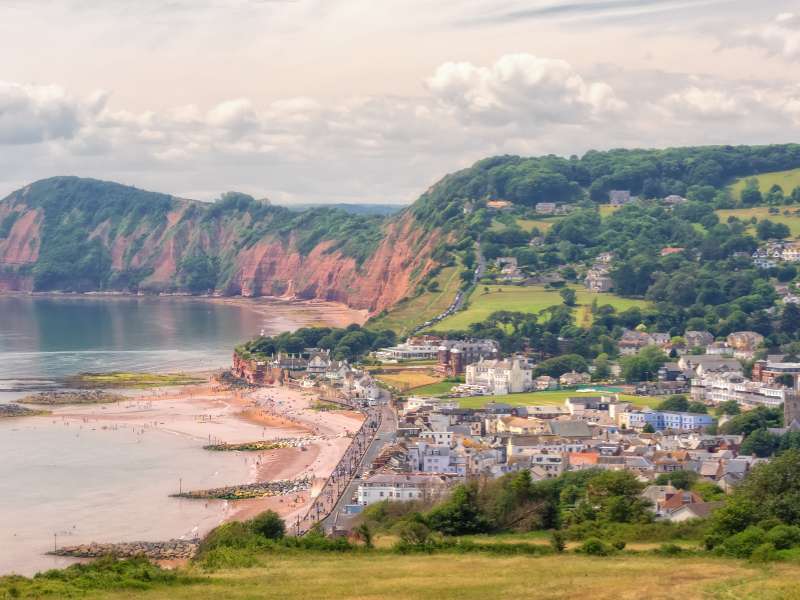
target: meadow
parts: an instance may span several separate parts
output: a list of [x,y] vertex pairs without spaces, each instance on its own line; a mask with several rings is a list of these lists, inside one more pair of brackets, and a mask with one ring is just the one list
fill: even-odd
[[[610,395],[616,392],[599,390],[592,392],[578,392],[574,390],[554,390],[503,395],[460,398],[458,399],[460,407],[474,409],[481,408],[491,402],[508,404],[514,406],[553,405],[563,405],[565,398],[572,397]],[[619,393],[619,400],[633,403],[637,407],[652,407],[660,403],[662,399],[645,396],[637,396]],[[419,394],[419,389],[414,391]]]
[[[481,322],[494,312],[503,310],[516,312],[537,313],[549,307],[564,303],[557,289],[547,289],[543,286],[506,286],[490,285],[488,286],[478,286],[469,297],[467,309],[450,316],[436,325],[435,329],[441,331],[467,329],[471,323]],[[636,306],[643,307],[647,305],[646,301],[619,297],[612,293],[594,293],[577,286],[569,286],[577,292],[576,322],[583,327],[591,323],[590,307],[595,298],[600,306],[609,304],[620,311]],[[489,287],[489,293],[485,291],[484,287]]]
[[780,185],[786,195],[790,194],[795,187],[800,186],[800,169],[791,169],[793,170],[780,171],[765,173],[758,175],[738,179],[731,184],[730,189],[734,198],[738,199],[748,180],[754,178],[758,180],[760,189],[762,193],[768,192],[773,185]]
[[[786,207],[776,207],[780,210],[779,214],[770,214],[769,207],[763,206],[758,207],[731,209],[723,209],[715,211],[722,223],[727,222],[728,217],[734,216],[743,221],[748,221],[753,217],[759,220],[767,219],[773,222],[785,224],[790,230],[792,236],[796,237],[800,237],[800,214],[795,214],[796,211],[800,209],[794,206]],[[783,214],[787,209],[790,213],[789,215]]]
[[[188,573],[192,577],[170,584],[154,583],[123,591],[89,591],[73,597],[108,600],[139,599],[148,600],[255,599],[306,600],[381,600],[387,598],[401,598],[405,600],[474,600],[514,598],[564,600],[590,597],[594,600],[674,600],[724,599],[753,600],[790,600],[800,598],[800,589],[797,585],[800,569],[797,564],[773,564],[768,567],[740,561],[702,557],[668,558],[642,553],[638,555],[627,553],[604,559],[573,554],[538,556],[498,556],[480,553],[460,554],[417,554],[405,555],[376,551],[368,554],[293,553],[261,555],[256,567],[206,573],[192,568]],[[27,589],[21,585],[12,597],[27,596]],[[0,581],[0,594],[9,589]]]

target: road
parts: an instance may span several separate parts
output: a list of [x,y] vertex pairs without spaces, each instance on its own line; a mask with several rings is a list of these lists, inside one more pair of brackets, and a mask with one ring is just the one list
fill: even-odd
[[367,449],[361,462],[355,471],[358,477],[354,477],[350,482],[331,513],[322,522],[325,531],[331,531],[343,525],[348,519],[342,512],[346,504],[351,504],[361,479],[385,445],[394,443],[397,435],[397,420],[395,412],[389,404],[390,396],[388,391],[382,389],[382,419],[381,424],[373,440]]

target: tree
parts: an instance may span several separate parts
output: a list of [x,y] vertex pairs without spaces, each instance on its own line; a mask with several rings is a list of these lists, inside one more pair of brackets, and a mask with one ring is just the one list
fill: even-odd
[[770,433],[765,429],[761,428],[754,431],[747,436],[741,446],[740,450],[740,454],[747,455],[753,455],[760,458],[770,457],[777,449],[780,441],[778,437]]
[[657,476],[655,482],[656,485],[666,485],[670,484],[678,489],[685,490],[689,490],[697,481],[699,476],[696,472],[685,470],[679,470],[669,473],[663,473]]
[[737,415],[741,413],[741,408],[736,400],[731,400],[721,403],[717,408],[717,415],[726,415],[733,416]]
[[684,395],[680,395],[676,394],[669,397],[658,405],[657,410],[663,411],[686,412],[689,408],[689,403],[687,397]]
[[431,528],[446,535],[460,535],[482,533],[489,531],[490,526],[488,521],[481,511],[477,501],[477,489],[472,485],[459,485],[454,490],[451,497],[447,501],[431,510],[427,516],[427,521]]
[[569,288],[565,288],[560,291],[560,295],[563,301],[566,306],[572,307],[576,305],[577,294],[574,289]]
[[284,537],[285,533],[285,524],[283,520],[278,514],[273,511],[269,510],[255,517],[250,523],[251,527],[253,531],[262,535],[268,539],[276,540]]
[[656,346],[648,346],[641,350],[638,354],[626,357],[621,360],[622,374],[627,382],[648,381],[654,379],[656,376],[660,367],[666,362],[666,355]]
[[655,429],[651,423],[647,423],[642,427],[642,432],[645,433],[651,434],[655,433]]

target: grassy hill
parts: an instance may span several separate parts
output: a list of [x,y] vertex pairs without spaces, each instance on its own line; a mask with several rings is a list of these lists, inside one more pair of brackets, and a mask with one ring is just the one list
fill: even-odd
[[774,185],[779,185],[787,196],[795,187],[800,186],[800,169],[796,168],[787,170],[764,173],[750,177],[744,177],[736,179],[730,187],[730,189],[735,198],[738,198],[748,179],[755,178],[759,183],[760,190],[765,194]]
[[[708,558],[665,558],[649,554],[629,554],[608,558],[593,558],[573,554],[535,557],[468,554],[401,555],[377,552],[366,554],[287,554],[263,556],[259,567],[209,572],[196,571],[192,580],[170,584],[149,583],[118,591],[95,591],[73,593],[68,596],[101,600],[199,600],[203,599],[230,600],[276,599],[285,600],[381,600],[391,598],[415,600],[484,600],[488,598],[504,599],[561,600],[584,598],[596,600],[675,600],[726,599],[749,600],[788,600],[800,597],[796,583],[800,572],[797,564],[776,564],[768,568],[739,561]],[[26,588],[17,583],[17,592],[6,597],[24,596]],[[7,593],[11,586],[0,582],[0,594]],[[57,591],[49,597],[67,597]]]
[[[501,310],[525,312],[538,312],[552,306],[561,304],[562,300],[558,290],[545,289],[544,286],[531,286],[527,287],[490,285],[488,294],[481,285],[472,293],[468,300],[468,308],[451,316],[434,326],[438,331],[467,329],[470,324],[483,321],[492,313]],[[635,306],[644,307],[647,303],[641,300],[623,298],[611,293],[594,293],[576,286],[572,286],[577,292],[576,322],[580,325],[591,323],[590,307],[595,298],[599,305],[610,304],[620,311]]]
[[[793,237],[800,237],[800,213],[796,207],[777,207],[780,213],[776,214],[770,214],[770,208],[765,206],[758,207],[716,210],[721,222],[726,223],[729,216],[734,216],[743,221],[747,221],[754,217],[759,220],[769,220],[775,223],[781,223],[788,226]],[[784,214],[786,210],[790,214]],[[754,226],[748,229],[753,230]]]

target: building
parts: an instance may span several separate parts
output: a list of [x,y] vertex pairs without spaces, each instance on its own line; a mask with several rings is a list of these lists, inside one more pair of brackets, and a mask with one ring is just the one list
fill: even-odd
[[438,362],[437,371],[448,376],[456,376],[464,373],[468,364],[475,363],[482,359],[487,359],[497,358],[499,351],[499,346],[495,340],[485,339],[483,340],[443,340],[438,348],[437,355]]
[[513,203],[507,200],[495,199],[497,200],[490,200],[486,202],[486,207],[492,210],[509,210],[513,207]]
[[714,342],[714,337],[710,332],[706,331],[689,330],[684,333],[684,340],[688,349],[699,348],[705,348],[710,344]]
[[358,486],[356,494],[357,503],[364,506],[387,500],[392,501],[426,501],[444,496],[454,479],[443,475],[415,474],[392,474],[388,473],[374,475],[362,481]]
[[664,257],[670,255],[682,253],[685,249],[681,247],[664,247],[660,252],[660,256]]
[[535,212],[542,214],[554,214],[556,211],[556,207],[557,207],[556,203],[548,202],[540,202],[535,205]]
[[764,341],[764,336],[754,331],[740,331],[729,334],[726,339],[728,346],[734,350],[734,356],[739,356],[745,358],[751,357],[755,351]]
[[589,383],[591,380],[589,373],[578,373],[574,371],[562,374],[559,378],[559,384],[566,387],[575,386],[582,384]]
[[631,196],[630,190],[612,190],[608,192],[609,202],[612,206],[622,206],[631,202],[635,200],[635,197]]
[[618,423],[628,429],[641,430],[648,424],[656,431],[697,431],[713,425],[716,420],[711,415],[698,413],[663,411],[644,410],[620,413]]
[[663,347],[669,343],[671,338],[668,333],[651,333],[635,330],[626,330],[618,342],[618,346],[621,354],[626,355],[630,355],[638,353],[643,348],[652,345],[657,345]]
[[593,268],[588,271],[584,281],[585,287],[591,291],[600,293],[613,291],[614,286],[613,281],[606,269]]
[[488,360],[482,358],[476,363],[471,364],[466,367],[466,384],[470,386],[477,386],[483,388],[487,394],[500,395],[530,391],[533,387],[532,374],[532,369],[528,363],[518,358],[514,358],[503,360],[492,359]]
[[663,199],[663,203],[671,207],[685,203],[687,199],[679,195],[672,194],[668,196]]

